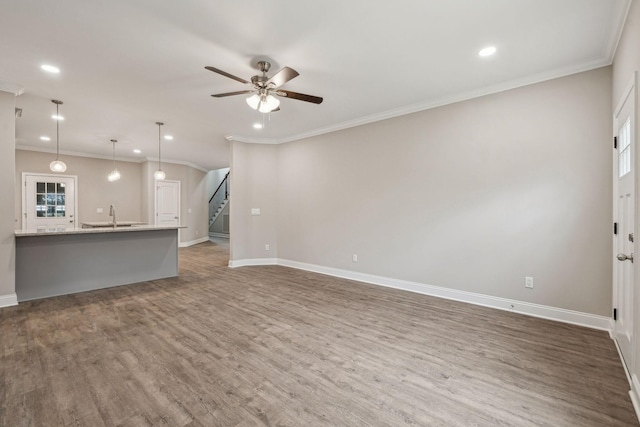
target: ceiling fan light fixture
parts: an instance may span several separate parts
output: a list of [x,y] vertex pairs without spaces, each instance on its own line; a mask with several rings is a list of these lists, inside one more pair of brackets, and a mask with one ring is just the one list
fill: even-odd
[[279,107],[280,103],[280,100],[274,96],[270,94],[266,96],[266,104],[270,107],[270,111],[271,111]]
[[257,94],[253,94],[253,95],[247,98],[246,101],[249,106],[253,109],[258,109],[260,102],[260,96]]
[[262,113],[269,113],[275,109],[279,106],[280,102],[277,98],[270,94],[268,95],[261,95],[258,110]]

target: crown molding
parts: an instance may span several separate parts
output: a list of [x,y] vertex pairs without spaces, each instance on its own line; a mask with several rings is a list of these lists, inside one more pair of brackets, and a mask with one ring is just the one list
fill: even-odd
[[301,133],[281,138],[266,139],[232,135],[224,137],[230,141],[259,144],[280,144],[304,139],[363,125],[448,105],[502,92],[551,80],[611,65],[612,61],[604,56],[596,59],[578,64],[530,76],[501,83],[476,90],[398,108],[366,116]]
[[604,57],[608,59],[609,63],[613,63],[613,60],[618,47],[632,2],[632,0],[628,0],[618,7],[612,18],[612,22],[611,26],[613,30],[610,34],[609,40],[605,48]]
[[16,96],[22,95],[24,92],[24,87],[20,85],[0,80],[0,91],[11,93],[15,95]]
[[[99,159],[112,161],[114,157],[106,155],[90,154],[72,151],[60,150],[60,155],[65,155],[79,157]],[[169,159],[163,159],[162,164],[174,164],[186,166],[199,170],[205,173],[209,172],[209,170],[195,164],[189,162]],[[16,150],[21,150],[56,154],[56,150],[50,148],[29,146],[19,144],[21,145],[16,145]],[[158,162],[158,158],[149,157],[137,158],[129,158],[116,156],[115,160],[117,161],[135,163],[139,164],[150,161]]]

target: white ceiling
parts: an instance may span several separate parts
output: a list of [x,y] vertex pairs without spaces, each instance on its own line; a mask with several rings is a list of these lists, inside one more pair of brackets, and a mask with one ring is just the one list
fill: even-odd
[[[25,90],[15,101],[24,114],[17,120],[16,143],[21,148],[55,152],[55,122],[49,117],[56,110],[50,99],[62,99],[61,114],[67,118],[60,126],[61,152],[109,158],[111,154],[110,138],[118,138],[117,158],[139,160],[157,158],[158,121],[166,122],[162,133],[174,135],[174,141],[162,141],[163,159],[186,162],[207,170],[229,166],[229,138],[249,142],[283,142],[402,114],[610,64],[630,0],[401,0],[397,1],[363,0],[292,1],[288,0],[108,0],[3,0],[0,6],[0,88],[18,85]],[[258,72],[251,66],[264,57],[273,62],[271,74],[286,65],[301,73],[282,88],[324,97],[320,105],[282,98],[281,111],[264,116],[248,107],[243,96],[213,99],[209,94],[246,89],[242,84],[204,69],[207,64],[248,80]],[[491,58],[478,58],[477,51],[488,45],[495,45],[499,52]],[[61,74],[51,76],[39,68],[44,62],[61,67]],[[259,131],[251,126],[264,119],[267,127]],[[39,141],[42,134],[53,138],[50,142]],[[133,154],[134,147],[142,150],[142,154]]]

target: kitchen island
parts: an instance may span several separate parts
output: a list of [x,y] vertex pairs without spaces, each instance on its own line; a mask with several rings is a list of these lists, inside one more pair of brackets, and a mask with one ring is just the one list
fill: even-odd
[[84,228],[58,228],[51,230],[16,230],[16,294],[19,302],[30,300],[178,276],[178,230],[184,226],[165,226],[135,225],[126,227]]

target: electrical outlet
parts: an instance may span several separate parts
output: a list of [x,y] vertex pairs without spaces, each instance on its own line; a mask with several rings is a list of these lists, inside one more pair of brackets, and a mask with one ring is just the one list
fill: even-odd
[[265,251],[270,251],[270,246],[269,244],[265,244]]
[[528,288],[533,288],[533,277],[531,277],[527,276],[526,278],[525,276],[525,287]]
[[353,254],[352,257],[352,261],[354,262],[358,262],[358,256],[357,254]]

